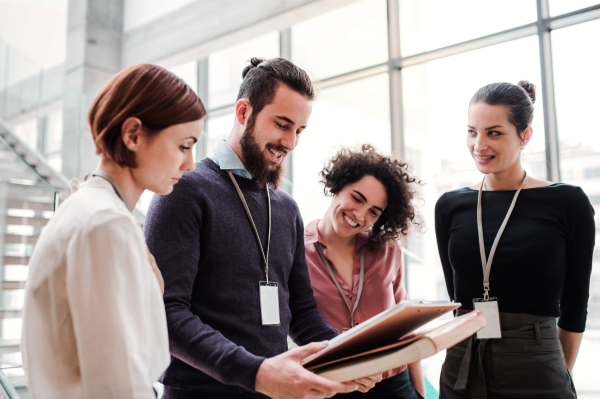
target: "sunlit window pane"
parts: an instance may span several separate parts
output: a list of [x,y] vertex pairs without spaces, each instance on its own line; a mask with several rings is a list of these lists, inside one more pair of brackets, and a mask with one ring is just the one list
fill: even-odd
[[[425,233],[412,236],[406,244],[405,256],[408,294],[412,300],[443,300],[448,298],[436,242],[434,223],[434,208],[438,199],[444,192],[472,185],[480,181],[483,177],[476,169],[466,145],[467,131],[467,117],[469,102],[474,93],[486,84],[503,81],[516,83],[520,80],[529,80],[533,83],[540,84],[539,55],[537,37],[530,37],[430,62],[426,64],[403,69],[404,132],[405,136],[405,157],[414,167],[414,172],[425,184],[419,189],[421,202],[417,210],[425,221]],[[544,156],[545,147],[542,106],[541,102],[536,105],[533,125],[534,135],[524,152],[524,168],[535,177],[546,179]],[[423,367],[425,376],[437,389],[439,374],[444,357],[440,355],[424,360]],[[535,170],[530,160],[540,158],[540,167]]]
[[279,57],[280,52],[279,47],[279,32],[273,32],[236,45],[221,51],[216,52],[210,55],[209,60],[209,99],[208,103],[210,110],[228,104],[234,104],[242,81],[242,71],[252,57],[263,58],[265,59]]
[[211,157],[214,153],[214,149],[218,141],[222,140],[227,138],[232,129],[234,121],[234,112],[232,108],[232,111],[223,115],[215,116],[210,115],[205,126],[205,130],[202,136],[204,141],[203,142],[205,146],[205,154]]
[[63,118],[63,113],[62,108],[48,115],[46,122],[45,150],[46,154],[57,152],[61,150],[62,146]]
[[292,59],[313,76],[321,79],[354,70],[385,62],[387,58],[387,6],[385,0],[363,0],[302,22],[292,27]]
[[14,130],[17,136],[22,140],[32,149],[37,150],[38,138],[38,126],[37,119],[31,119],[27,121],[14,126]]
[[[438,265],[437,249],[433,228],[433,208],[437,200],[444,192],[475,184],[483,177],[476,169],[466,146],[467,116],[469,101],[477,89],[490,83],[506,81],[513,83],[526,79],[535,84],[540,82],[539,57],[536,37],[531,37],[438,60],[403,70],[404,108],[404,120],[407,160],[414,165],[416,175],[427,184],[422,189],[425,201],[421,211],[430,227],[425,235],[421,237],[423,247],[415,251],[427,261],[427,267],[434,267],[442,279],[441,269]],[[532,172],[528,159],[544,155],[545,143],[543,124],[543,109],[541,102],[536,105],[533,125],[534,135],[524,151],[524,165],[531,176],[546,179],[545,169]],[[439,296],[438,288],[436,284],[432,287],[422,287],[413,289],[426,298]],[[414,283],[430,283],[431,279],[419,278],[415,275]],[[538,84],[538,99],[543,94]]]
[[[600,20],[589,22],[558,30],[552,32],[554,78],[558,129],[560,145],[560,168],[562,181],[582,187],[596,210],[596,217],[600,214],[600,137],[597,126],[598,114],[600,103],[597,97],[600,87]],[[600,353],[600,257],[597,248],[594,255],[586,329],[574,372],[573,378],[578,391],[599,393],[597,373],[593,371]],[[596,226],[600,227],[600,220],[596,219]],[[596,243],[600,242],[597,234]]]
[[354,146],[366,143],[374,144],[380,151],[389,154],[391,150],[388,76],[386,74],[323,90],[315,103],[308,127],[302,134],[299,144],[293,153],[293,189],[294,197],[298,203],[305,223],[317,218],[321,218],[329,205],[331,199],[324,196],[319,174],[325,163],[343,146]]
[[401,52],[403,56],[411,55],[443,47],[535,22],[537,18],[536,0],[452,0],[400,0],[399,12],[400,16],[400,30]]
[[600,4],[599,0],[549,0],[549,6],[550,16],[555,16],[567,13],[581,9]]
[[197,62],[198,61],[194,60],[169,69],[169,70],[182,79],[196,92],[198,88],[198,67]]

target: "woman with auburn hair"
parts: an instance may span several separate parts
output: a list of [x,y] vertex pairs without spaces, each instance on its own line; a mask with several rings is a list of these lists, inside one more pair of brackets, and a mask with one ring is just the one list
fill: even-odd
[[590,279],[595,240],[594,211],[587,196],[580,187],[541,180],[528,176],[521,163],[521,152],[533,136],[532,123],[535,98],[535,86],[526,81],[520,81],[517,85],[505,82],[486,85],[475,93],[469,104],[466,143],[477,169],[484,175],[480,184],[444,193],[435,206],[435,224],[438,248],[449,297],[463,305],[457,311],[458,315],[480,309],[486,317],[486,327],[473,336],[448,349],[440,378],[440,398],[474,398],[565,399],[577,397],[571,375],[585,328]]
[[92,103],[88,118],[97,152],[101,157],[99,168],[60,207],[41,235],[30,260],[23,324],[22,349],[29,390],[34,398],[155,398],[152,386],[170,362],[166,320],[162,296],[164,285],[153,257],[148,251],[143,235],[132,214],[133,209],[143,191],[147,189],[163,195],[169,194],[183,173],[194,169],[192,147],[198,141],[206,112],[200,99],[181,79],[163,68],[153,65],[137,65],[119,72],[104,87]]
[[[403,277],[403,254],[397,239],[407,235],[412,225],[418,225],[411,202],[415,194],[416,178],[409,176],[407,164],[380,154],[371,145],[364,145],[358,150],[343,149],[334,156],[320,173],[323,179],[325,195],[333,195],[331,204],[322,219],[310,222],[305,228],[305,253],[312,286],[318,309],[334,328],[344,331],[394,306],[407,298]],[[383,380],[366,393],[357,392],[337,395],[341,398],[397,398],[408,399],[425,397],[425,388],[420,362],[383,373]]]

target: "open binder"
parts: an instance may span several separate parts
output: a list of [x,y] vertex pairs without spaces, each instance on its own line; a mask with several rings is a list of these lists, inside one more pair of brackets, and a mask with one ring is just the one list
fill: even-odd
[[444,314],[461,306],[460,303],[439,302],[435,303],[416,303],[404,301],[394,307],[385,311],[332,339],[327,347],[303,360],[302,365],[309,370],[328,379],[341,382],[348,381],[376,374],[418,361],[456,344],[472,335],[485,326],[485,318],[481,312],[475,311],[456,318],[440,326],[415,334],[415,330]]

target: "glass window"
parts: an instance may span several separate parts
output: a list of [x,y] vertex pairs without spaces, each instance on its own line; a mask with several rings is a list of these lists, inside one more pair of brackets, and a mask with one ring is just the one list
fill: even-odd
[[597,0],[549,0],[549,8],[550,16],[555,16],[567,13],[600,4]]
[[22,140],[32,149],[37,150],[37,140],[38,126],[37,119],[32,119],[25,122],[18,124],[14,127],[15,134]]
[[169,70],[182,79],[197,93],[198,87],[198,64],[196,60],[191,61],[172,68]]
[[385,62],[388,58],[387,43],[387,4],[385,0],[363,0],[318,16],[292,26],[292,60],[313,76],[321,79]]
[[8,58],[6,74],[5,102],[4,113],[6,118],[18,115],[29,110],[34,107],[39,105],[41,90],[41,70],[39,66],[19,52],[10,47],[7,52]]
[[46,125],[45,149],[45,153],[48,154],[55,152],[60,151],[62,147],[63,117],[63,114],[62,109],[56,111],[52,113],[47,116]]
[[265,59],[279,57],[280,52],[279,47],[279,31],[267,34],[214,53],[209,56],[208,108],[213,109],[226,105],[235,103],[242,79],[242,71],[252,57],[264,58]]
[[214,153],[214,149],[218,141],[222,140],[227,138],[232,129],[234,121],[234,110],[232,109],[230,113],[223,114],[216,116],[211,116],[207,119],[204,131],[202,136],[204,136],[205,154],[207,156],[212,156]]
[[299,144],[293,152],[293,189],[294,197],[298,204],[305,224],[314,219],[321,218],[329,205],[331,199],[324,196],[319,174],[325,163],[343,146],[354,146],[366,143],[371,143],[384,153],[391,153],[388,74],[384,74],[370,78],[323,90],[313,106],[313,111],[306,130],[302,133]]
[[[5,85],[5,81],[7,65],[8,60],[7,59],[7,46],[4,42],[0,40],[0,92],[4,91]],[[1,108],[0,111],[1,113]]]
[[[475,167],[466,145],[468,103],[476,91],[487,84],[502,81],[514,83],[526,79],[534,83],[540,83],[538,39],[534,36],[433,61],[426,64],[405,68],[402,77],[404,112],[405,158],[414,168],[414,174],[425,184],[419,188],[420,203],[417,210],[425,222],[425,233],[413,235],[406,243],[405,260],[409,298],[413,300],[444,300],[448,298],[438,252],[434,226],[434,208],[438,199],[444,192],[472,185],[480,181],[482,176]],[[545,166],[545,143],[542,107],[541,103],[536,105],[533,124],[534,136],[524,151],[523,160],[527,171],[535,177],[546,178],[545,167],[534,171],[531,167],[531,159]],[[440,368],[445,356],[441,354],[422,361],[425,377],[438,389]],[[541,90],[537,91],[541,99]]]
[[48,164],[56,171],[61,172],[62,170],[62,156],[59,152],[59,154],[48,157],[47,160]]
[[7,67],[7,46],[4,42],[0,40],[0,118],[4,117],[4,111],[5,91],[6,87],[5,86],[5,79]]
[[600,177],[600,168],[591,168],[589,169],[585,169],[584,174],[584,176],[586,179],[591,178],[596,178]]
[[403,57],[443,47],[531,23],[536,21],[537,17],[536,0],[507,0],[503,1],[485,0],[460,0],[456,1],[438,0],[421,1],[417,0],[401,0],[399,9],[401,52]]
[[[597,94],[600,90],[600,77],[597,72],[600,68],[600,19],[553,31],[552,36],[554,77],[558,130],[560,146],[559,154],[562,181],[579,186],[586,192],[598,215],[600,210],[600,138],[596,129],[598,109]],[[596,394],[600,393],[598,385],[597,373],[591,371],[600,355],[600,346],[597,341],[600,336],[600,293],[596,284],[591,287],[586,328],[573,376],[577,390]],[[597,282],[600,277],[600,259],[595,253],[592,272],[592,281]],[[600,242],[598,234],[595,242]]]

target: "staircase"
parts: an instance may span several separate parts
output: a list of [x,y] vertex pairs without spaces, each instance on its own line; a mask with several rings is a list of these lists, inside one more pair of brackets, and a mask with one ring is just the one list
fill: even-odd
[[25,283],[28,275],[28,262],[38,238],[60,202],[69,194],[69,180],[51,168],[40,154],[30,148],[18,138],[4,122],[0,119],[0,255],[2,260],[0,264],[0,398],[28,398],[20,349],[20,342]]

